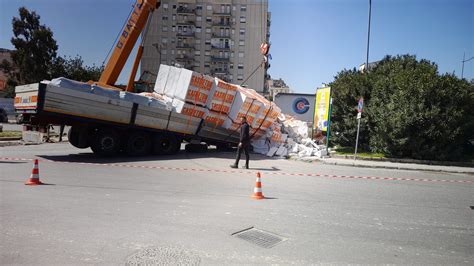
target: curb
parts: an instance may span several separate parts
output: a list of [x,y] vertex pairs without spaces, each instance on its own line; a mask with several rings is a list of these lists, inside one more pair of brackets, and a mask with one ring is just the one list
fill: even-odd
[[17,141],[22,139],[22,137],[0,137],[0,142],[3,141]]
[[345,163],[329,162],[319,159],[318,162],[320,162],[324,164],[330,165],[349,166],[363,168],[374,168],[389,169],[400,170],[421,171],[439,172],[448,173],[458,173],[474,175],[474,172],[470,171],[463,171],[443,169],[429,169],[415,168],[394,166],[378,165],[368,165],[352,163]]
[[[357,160],[372,161],[382,162],[403,163],[408,163],[428,165],[439,166],[447,166],[468,167],[474,167],[474,163],[466,162],[444,161],[421,160],[411,159],[384,158],[374,158],[362,157],[356,156]],[[354,159],[354,155],[339,155],[331,154],[330,156],[331,158],[344,159]]]

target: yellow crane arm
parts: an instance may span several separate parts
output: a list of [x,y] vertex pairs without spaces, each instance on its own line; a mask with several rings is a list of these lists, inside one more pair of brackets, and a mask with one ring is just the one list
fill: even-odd
[[117,80],[125,64],[137,41],[140,34],[143,30],[151,13],[159,6],[159,0],[137,0],[133,8],[133,10],[121,34],[105,67],[98,82],[99,85],[109,86],[113,86]]

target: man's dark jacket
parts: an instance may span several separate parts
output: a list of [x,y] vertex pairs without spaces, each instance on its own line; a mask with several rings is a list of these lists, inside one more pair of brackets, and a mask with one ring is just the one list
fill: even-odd
[[240,142],[244,145],[245,145],[249,144],[250,140],[249,130],[249,126],[247,122],[243,122],[241,127],[240,134]]

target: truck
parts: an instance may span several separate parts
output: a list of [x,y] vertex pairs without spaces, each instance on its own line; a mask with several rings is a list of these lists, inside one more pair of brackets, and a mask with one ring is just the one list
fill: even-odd
[[[150,102],[144,102],[142,97],[134,97],[134,81],[143,49],[143,39],[138,49],[127,86],[124,89],[114,86],[139,36],[150,18],[150,14],[159,7],[160,2],[156,0],[137,0],[118,40],[99,80],[95,82],[81,83],[68,80],[59,81],[71,84],[67,86],[59,86],[57,82],[45,81],[15,87],[15,112],[20,115],[23,124],[28,128],[43,128],[49,125],[67,125],[71,127],[68,133],[68,139],[71,145],[80,149],[91,148],[95,154],[106,156],[114,155],[123,152],[131,156],[140,156],[152,153],[166,155],[177,153],[180,149],[182,143],[187,142],[186,151],[201,151],[206,150],[208,145],[215,145],[219,149],[226,149],[239,143],[239,132],[234,129],[227,129],[206,124],[203,119],[187,116],[166,108],[153,106]],[[88,91],[81,91],[80,86],[89,85]]]

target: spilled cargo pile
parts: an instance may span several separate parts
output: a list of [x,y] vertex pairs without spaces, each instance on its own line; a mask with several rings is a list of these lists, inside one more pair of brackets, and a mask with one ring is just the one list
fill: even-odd
[[230,130],[238,133],[240,126],[240,117],[245,116],[251,128],[252,144],[254,152],[267,155],[285,157],[289,156],[306,157],[314,156],[321,157],[326,155],[326,146],[318,145],[308,137],[308,127],[306,123],[284,115],[276,105],[259,94],[255,90],[228,83],[219,79],[185,69],[165,65],[161,65],[155,86],[155,92],[171,103],[176,112],[205,120],[205,124]]

